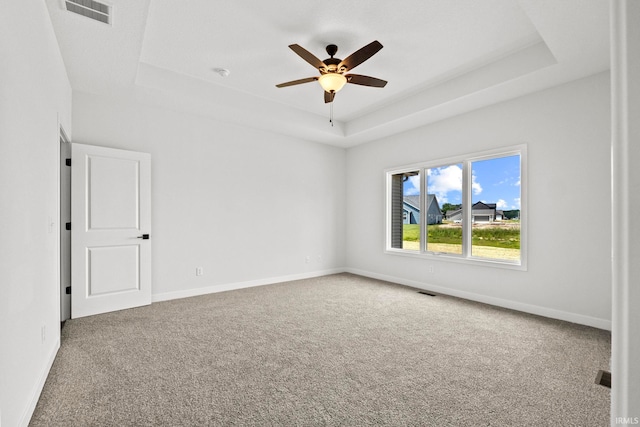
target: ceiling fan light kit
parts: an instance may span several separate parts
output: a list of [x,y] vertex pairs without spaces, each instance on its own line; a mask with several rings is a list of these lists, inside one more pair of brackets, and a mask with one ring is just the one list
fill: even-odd
[[326,92],[334,93],[340,91],[347,82],[347,78],[342,74],[332,72],[321,75],[318,79],[318,81],[322,87]]
[[[358,50],[343,60],[333,57],[337,53],[338,47],[333,44],[326,46],[326,50],[330,57],[323,61],[318,58],[307,50],[296,44],[289,45],[290,48],[303,59],[319,71],[320,77],[310,77],[287,82],[275,85],[279,88],[291,86],[310,82],[314,81],[318,81],[324,91],[324,103],[333,103],[336,93],[342,89],[346,83],[355,84],[365,86],[382,88],[386,85],[387,81],[368,76],[353,74],[345,74],[371,57],[379,51],[384,46],[376,40]],[[332,113],[332,109],[330,120],[333,126]]]

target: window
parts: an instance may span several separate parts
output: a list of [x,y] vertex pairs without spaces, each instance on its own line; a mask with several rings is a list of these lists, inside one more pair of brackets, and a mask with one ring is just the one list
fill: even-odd
[[429,257],[434,256],[461,262],[482,262],[511,267],[526,268],[525,245],[525,217],[524,213],[525,195],[523,189],[525,166],[526,146],[518,146],[489,152],[477,153],[459,158],[428,162],[404,168],[386,171],[387,181],[387,253]]

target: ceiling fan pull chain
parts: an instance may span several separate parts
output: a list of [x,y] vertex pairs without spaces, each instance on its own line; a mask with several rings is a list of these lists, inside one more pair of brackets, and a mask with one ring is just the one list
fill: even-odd
[[332,127],[334,126],[333,119],[333,102],[330,102],[330,122]]

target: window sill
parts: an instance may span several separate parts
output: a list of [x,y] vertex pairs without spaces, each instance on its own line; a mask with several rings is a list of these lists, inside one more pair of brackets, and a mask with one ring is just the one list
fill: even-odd
[[430,252],[424,252],[401,249],[388,248],[384,250],[385,254],[428,260],[433,261],[435,260],[476,266],[489,267],[521,271],[527,271],[526,263],[521,261],[513,261],[494,259],[478,258],[470,257],[466,258],[460,255]]

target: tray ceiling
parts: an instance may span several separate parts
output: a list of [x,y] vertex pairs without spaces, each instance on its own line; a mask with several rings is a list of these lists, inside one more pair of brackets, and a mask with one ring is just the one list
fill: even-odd
[[[609,67],[608,2],[601,0],[404,0],[400,2],[336,1],[285,0],[228,2],[193,0],[178,2],[171,0],[110,0],[112,19],[111,26],[66,11],[60,0],[46,0],[73,90],[108,96],[135,96],[137,100],[307,139],[347,147],[603,71]],[[275,88],[276,83],[317,75],[316,71],[287,47],[296,42],[323,60],[327,43],[338,45],[337,57],[343,58],[375,39],[385,47],[354,71],[359,74],[369,75],[389,81],[385,89],[348,85],[335,96],[333,128],[328,122],[329,106],[324,103],[322,88],[315,82],[284,88]],[[214,68],[229,69],[229,77],[222,77]]]

